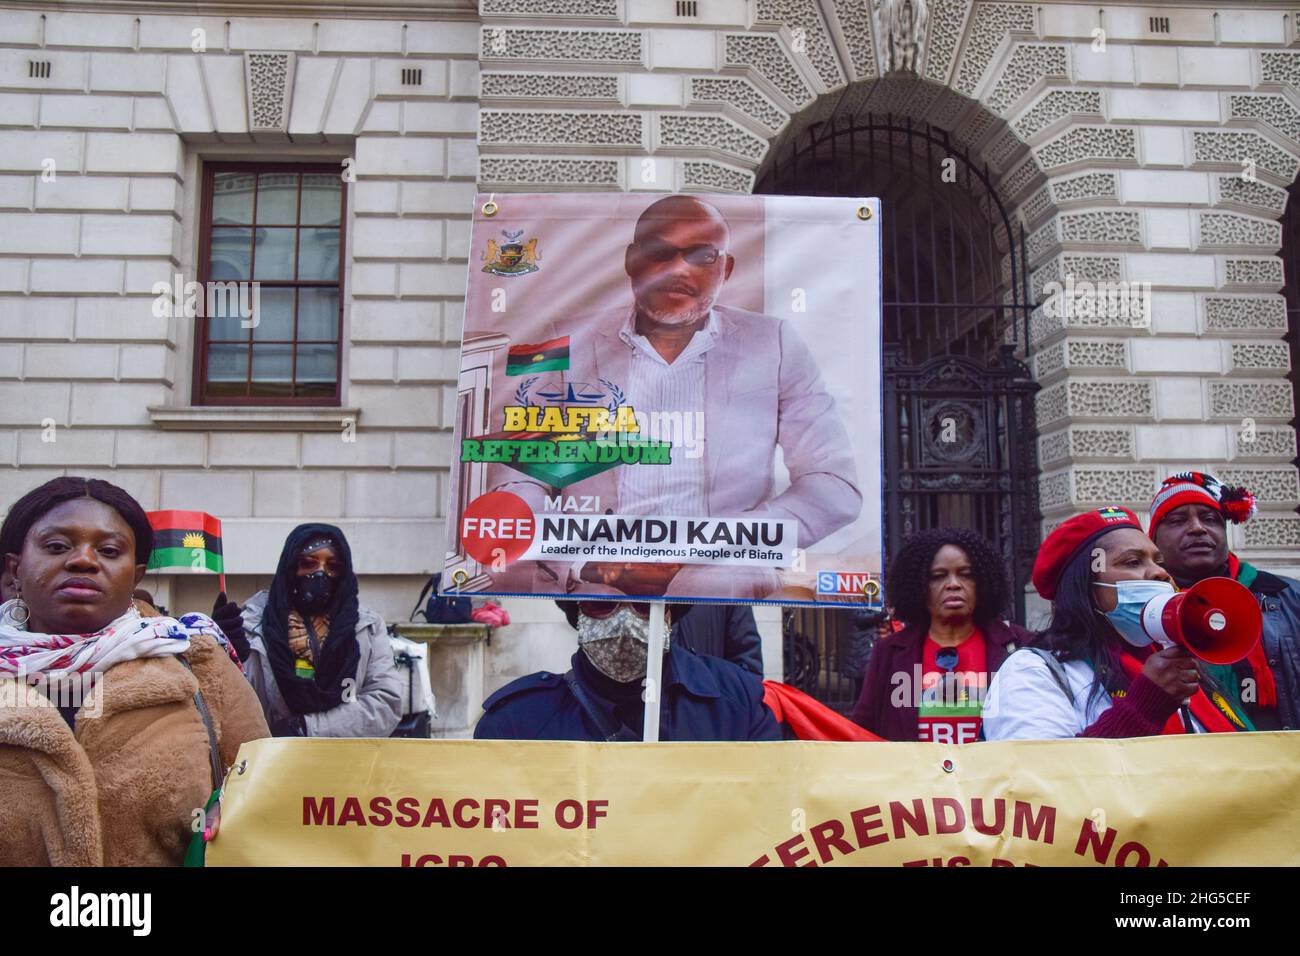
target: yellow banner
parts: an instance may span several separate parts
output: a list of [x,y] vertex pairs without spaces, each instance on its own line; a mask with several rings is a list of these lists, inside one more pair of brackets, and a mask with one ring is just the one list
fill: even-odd
[[208,848],[208,865],[518,866],[523,865],[1092,865],[1296,865],[1300,856],[1300,734],[1281,732],[1187,737],[988,743],[954,746],[914,743],[643,743],[593,744],[554,742],[286,739],[264,740],[245,745],[226,786],[219,834]]

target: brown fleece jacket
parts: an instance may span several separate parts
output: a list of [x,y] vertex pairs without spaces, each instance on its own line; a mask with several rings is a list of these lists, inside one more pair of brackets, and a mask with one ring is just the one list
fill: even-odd
[[192,697],[200,688],[213,721],[223,768],[231,765],[242,742],[270,736],[259,703],[250,685],[215,640],[203,635],[192,637],[187,657],[193,673],[173,656],[121,662],[102,675],[92,697],[78,711],[73,732],[52,703],[38,692],[0,675],[0,866],[180,865],[193,830],[194,809],[202,809],[212,789],[208,734]]

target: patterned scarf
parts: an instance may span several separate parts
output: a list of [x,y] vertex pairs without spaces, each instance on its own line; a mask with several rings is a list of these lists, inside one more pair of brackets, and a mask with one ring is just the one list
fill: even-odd
[[[195,622],[206,621],[217,629],[208,635],[214,637],[241,674],[245,673],[244,665],[240,660],[234,647],[219,626],[212,620],[201,614],[192,613],[187,615],[183,615],[178,621],[189,627],[191,631],[201,633],[210,633],[202,627]],[[142,598],[136,597],[133,601],[133,605],[142,618],[157,618],[166,616],[152,604]]]
[[[1236,713],[1228,702],[1216,690],[1207,695],[1204,685],[1190,699],[1188,709],[1196,720],[1209,733],[1222,733],[1255,729],[1244,718]],[[1141,673],[1146,655],[1141,659],[1125,650],[1120,654],[1120,663],[1130,683]],[[1191,728],[1184,727],[1181,708],[1167,720],[1161,734],[1180,734],[1192,732]]]
[[287,634],[289,646],[295,658],[295,666],[298,676],[309,679],[313,677],[316,662],[311,640],[308,635],[308,626],[323,652],[325,643],[329,634],[329,615],[322,615],[311,618],[309,623],[296,609],[289,612],[287,623]]
[[163,617],[142,618],[134,606],[104,628],[94,633],[65,635],[29,632],[12,618],[16,602],[10,601],[0,607],[0,673],[13,675],[29,682],[44,681],[57,685],[75,675],[104,673],[118,663],[139,658],[163,657],[183,653],[189,649],[191,634],[207,634],[220,641],[223,636],[214,621],[202,614],[184,614],[179,620]]

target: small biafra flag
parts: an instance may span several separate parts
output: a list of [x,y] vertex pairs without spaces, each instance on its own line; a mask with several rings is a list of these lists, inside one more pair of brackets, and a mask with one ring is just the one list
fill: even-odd
[[508,349],[506,375],[521,375],[547,371],[561,371],[569,369],[569,336],[565,336],[537,344],[522,344]]
[[224,573],[220,520],[204,512],[169,510],[147,513],[154,532],[154,545],[148,564],[148,570],[171,568]]

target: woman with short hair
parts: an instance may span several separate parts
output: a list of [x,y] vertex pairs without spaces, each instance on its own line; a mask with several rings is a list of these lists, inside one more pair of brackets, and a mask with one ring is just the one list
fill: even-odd
[[15,503],[6,521],[10,551],[3,556],[15,596],[0,606],[0,865],[180,865],[191,841],[196,811],[203,811],[243,742],[269,736],[258,702],[231,657],[213,620],[201,614],[142,617],[133,604],[133,592],[145,574],[154,536],[145,512],[128,493],[106,481],[63,476],[34,489]]

